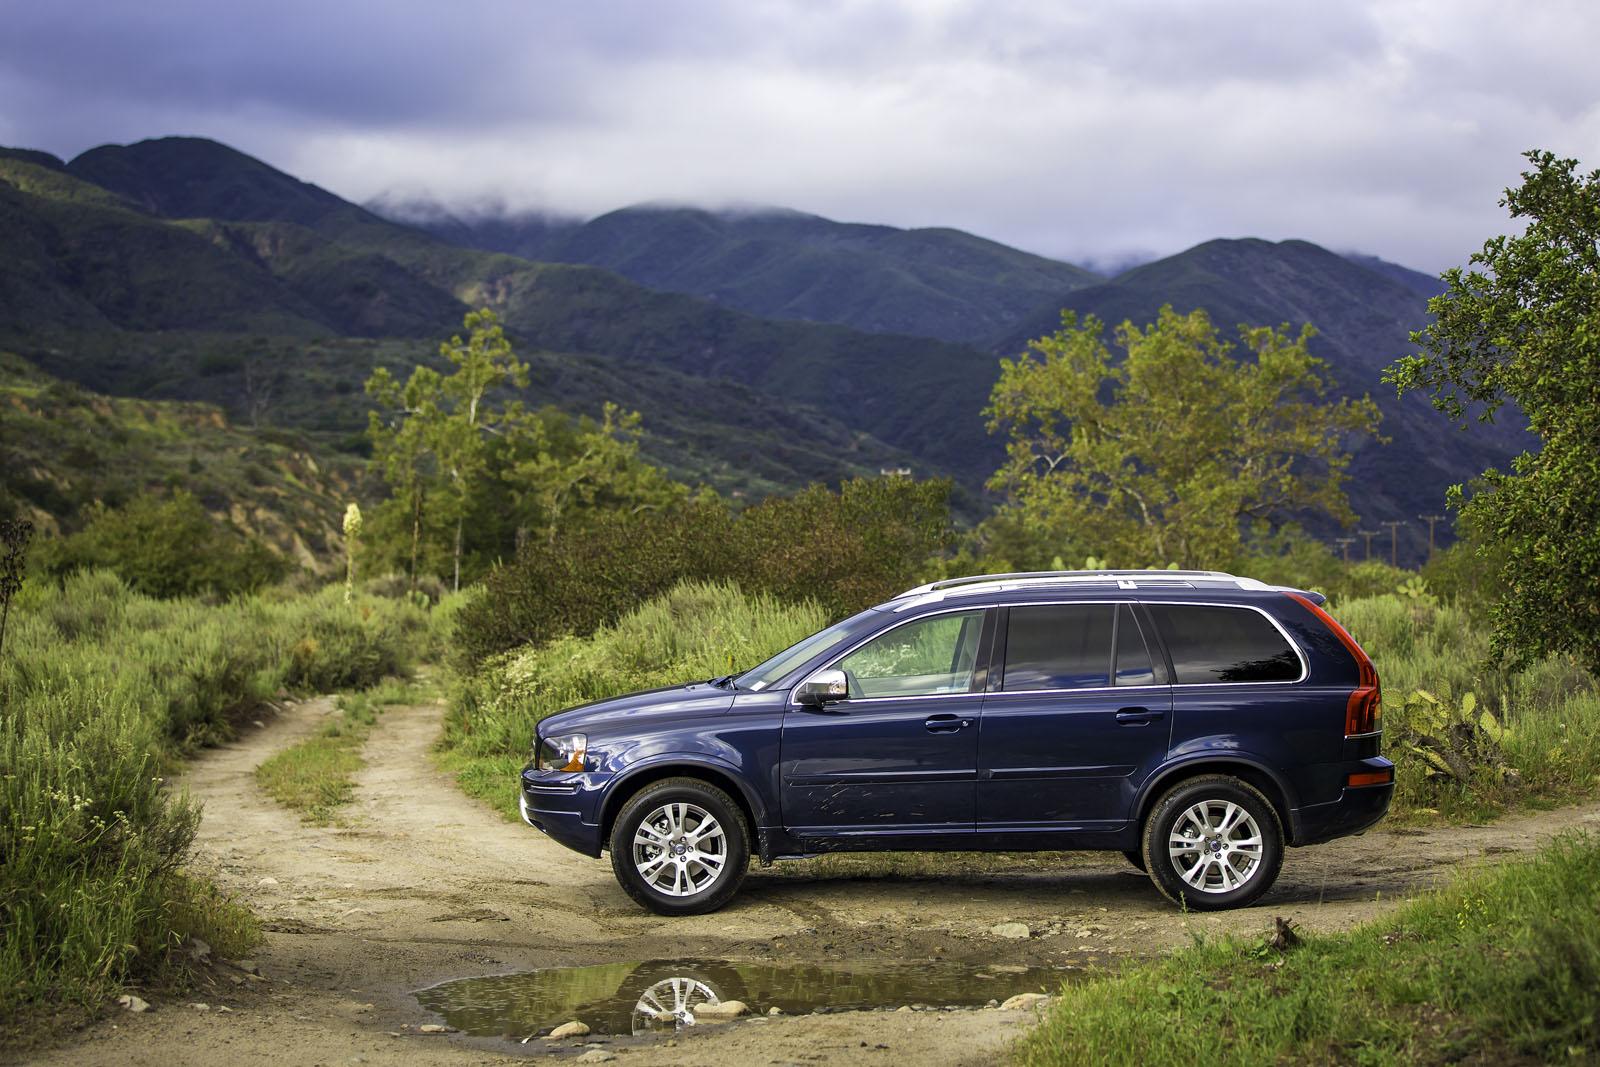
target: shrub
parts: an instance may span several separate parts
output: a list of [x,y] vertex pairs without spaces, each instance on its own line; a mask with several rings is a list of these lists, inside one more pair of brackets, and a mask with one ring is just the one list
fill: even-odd
[[530,754],[535,725],[546,716],[574,705],[647,688],[719,676],[751,667],[826,625],[826,614],[814,602],[787,603],[765,594],[747,594],[731,583],[683,582],[586,638],[566,636],[540,647],[529,647],[495,657],[458,680],[446,719],[445,742],[447,761],[468,793],[491,799],[509,814],[515,813],[515,773]]
[[[1569,657],[1550,657],[1515,673],[1491,665],[1489,634],[1462,605],[1420,593],[1412,597],[1395,594],[1345,601],[1334,613],[1372,657],[1383,682],[1386,755],[1397,762],[1397,812],[1434,808],[1462,818],[1486,816],[1521,794],[1557,801],[1591,793],[1600,774],[1600,699],[1593,678]],[[1454,765],[1451,771],[1441,771],[1439,764]]]
[[288,564],[259,541],[218,525],[190,494],[181,491],[166,498],[141,494],[118,511],[96,506],[82,531],[41,548],[40,560],[47,572],[59,577],[79,570],[101,568],[115,572],[136,592],[163,598],[207,593],[224,596],[256,590],[282,577]]
[[468,663],[529,643],[541,643],[563,634],[589,634],[683,579],[732,580],[748,591],[817,602],[830,617],[839,617],[892,596],[916,581],[929,556],[944,547],[948,534],[948,483],[884,478],[847,481],[836,494],[819,485],[787,498],[771,498],[734,517],[718,503],[699,502],[664,512],[613,513],[557,537],[553,543],[529,543],[510,564],[492,571],[481,595],[462,609],[456,633],[457,648]]

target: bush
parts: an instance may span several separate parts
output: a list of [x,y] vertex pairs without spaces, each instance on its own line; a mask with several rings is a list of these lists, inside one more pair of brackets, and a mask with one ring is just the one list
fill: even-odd
[[136,593],[166,598],[206,593],[221,596],[253,591],[281,578],[288,564],[259,541],[218,525],[192,496],[181,491],[167,498],[141,494],[119,511],[97,506],[83,530],[62,540],[41,546],[39,559],[46,572],[59,577],[81,570],[101,568],[117,573]]
[[509,815],[515,815],[516,773],[530,755],[535,725],[550,714],[578,704],[648,688],[725,675],[754,665],[827,625],[824,611],[812,602],[786,603],[764,594],[747,595],[731,583],[684,582],[586,638],[566,636],[541,647],[532,647],[495,657],[458,681],[445,722],[446,760],[467,792],[493,801]]
[[46,583],[24,586],[13,606],[0,673],[0,930],[0,1010],[47,998],[93,1003],[130,975],[152,973],[176,938],[191,932],[217,945],[249,941],[250,920],[203,885],[180,874],[199,814],[195,807],[163,788],[162,769],[174,756],[231,734],[233,716],[285,686],[310,689],[336,679],[363,686],[407,666],[434,637],[426,611],[414,604],[363,597],[346,606],[341,587],[298,598],[247,597],[216,607],[190,599],[157,600],[137,593],[108,571],[71,574],[60,587]]
[[589,634],[684,579],[731,580],[748,591],[817,602],[830,617],[840,617],[892,596],[916,581],[929,556],[943,548],[948,536],[948,483],[882,478],[847,481],[836,494],[819,485],[787,498],[771,498],[734,517],[718,503],[698,502],[666,512],[613,513],[556,538],[555,543],[529,543],[513,562],[490,573],[480,596],[460,610],[456,646],[469,664],[525,644],[542,643],[563,634]]

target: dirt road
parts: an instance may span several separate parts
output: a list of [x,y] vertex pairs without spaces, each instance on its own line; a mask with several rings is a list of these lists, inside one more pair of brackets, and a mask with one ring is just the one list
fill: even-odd
[[[669,920],[642,912],[615,886],[608,864],[571,853],[465,797],[429,758],[439,727],[439,706],[393,708],[384,713],[365,750],[366,762],[344,827],[310,828],[257,792],[252,771],[267,756],[315,729],[333,709],[329,700],[292,705],[273,720],[193,763],[186,785],[205,805],[197,864],[258,911],[267,923],[268,943],[257,952],[262,981],[220,968],[211,986],[143,1015],[118,1013],[36,1060],[53,1064],[510,1063],[538,1054],[642,1064],[843,1062],[992,1063],[1033,1018],[1029,1011],[859,1012],[755,1019],[683,1031],[672,1043],[622,1038],[508,1044],[418,1031],[438,1019],[422,1010],[411,993],[445,979],[559,966],[686,957],[761,960],[947,960],[1010,964],[1099,964],[1162,953],[1202,933],[1265,931],[1279,915],[1315,932],[1351,927],[1468,861],[1531,849],[1565,826],[1600,826],[1600,804],[1518,816],[1489,827],[1383,831],[1289,854],[1278,884],[1259,907],[1219,915],[1183,916],[1116,854],[1075,855],[1060,863],[974,861],[933,876],[857,877],[805,867],[754,871],[734,904],[714,915]],[[990,931],[1000,923],[1025,923],[1031,936],[1008,941]]]

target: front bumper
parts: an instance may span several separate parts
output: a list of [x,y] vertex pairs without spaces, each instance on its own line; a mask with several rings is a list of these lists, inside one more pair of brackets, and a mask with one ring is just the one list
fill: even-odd
[[1316,844],[1340,837],[1358,834],[1380,821],[1387,812],[1394,793],[1393,763],[1383,757],[1373,757],[1348,764],[1348,773],[1372,772],[1386,770],[1392,774],[1390,780],[1383,784],[1343,788],[1338,798],[1330,802],[1300,807],[1290,811],[1291,843],[1296,846]]
[[601,856],[603,842],[599,817],[602,792],[591,773],[566,774],[525,770],[521,776],[519,806],[522,818],[526,823],[562,845],[592,857]]

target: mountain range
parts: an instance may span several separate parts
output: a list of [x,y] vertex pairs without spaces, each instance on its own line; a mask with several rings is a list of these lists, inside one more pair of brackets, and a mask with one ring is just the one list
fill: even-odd
[[1377,378],[1424,320],[1436,279],[1371,257],[1343,256],[1301,241],[1217,240],[1108,278],[953,230],[858,226],[780,210],[718,212],[656,205],[627,209],[587,221],[452,215],[435,205],[353,204],[218,143],[189,137],[96,148],[70,161],[28,150],[0,150],[0,344],[52,374],[112,395],[214,402],[238,420],[293,428],[329,449],[357,449],[366,405],[359,385],[378,364],[401,370],[430,359],[470,306],[494,306],[535,373],[528,401],[593,413],[608,398],[643,411],[651,456],[679,475],[750,496],[894,466],[956,478],[966,515],[982,511],[981,483],[1002,456],[980,417],[1002,355],[1057,326],[1063,307],[1111,322],[1149,320],[1160,306],[1204,307],[1220,325],[1311,322],[1339,393],[1374,395],[1393,444],[1354,440],[1352,498],[1364,523],[1407,520],[1402,551],[1413,558],[1425,537],[1415,516],[1439,511],[1444,489],[1525,448],[1531,439],[1508,424],[1462,435],[1417,396],[1398,401]]

